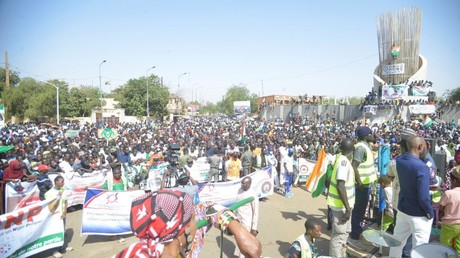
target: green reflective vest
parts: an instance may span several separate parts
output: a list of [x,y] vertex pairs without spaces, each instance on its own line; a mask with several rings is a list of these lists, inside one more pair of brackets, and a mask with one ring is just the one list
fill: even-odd
[[[439,203],[441,199],[443,191],[442,193],[442,191],[438,186],[437,189],[433,191],[430,190],[430,192],[433,204],[434,203]],[[438,185],[441,185],[441,178],[442,177],[436,176],[438,181]]]
[[362,183],[366,185],[374,182],[377,180],[377,176],[374,163],[374,158],[373,154],[371,150],[367,144],[363,142],[358,142],[355,146],[355,148],[361,147],[365,148],[366,152],[366,160],[359,165],[358,168],[359,175],[362,182]]

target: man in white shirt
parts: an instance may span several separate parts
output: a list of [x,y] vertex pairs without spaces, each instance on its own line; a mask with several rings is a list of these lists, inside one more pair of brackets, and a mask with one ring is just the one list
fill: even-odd
[[285,197],[290,198],[293,196],[293,195],[290,189],[291,189],[291,184],[292,184],[294,168],[293,163],[293,149],[289,148],[287,155],[284,156],[282,163],[282,167],[284,168],[285,186]]
[[[235,214],[238,218],[240,222],[252,235],[257,236],[258,233],[257,228],[258,224],[259,208],[259,200],[256,194],[252,188],[251,190],[251,185],[252,181],[251,177],[246,176],[242,179],[241,183],[241,187],[238,191],[237,198],[237,202],[250,197],[254,197],[254,201],[246,204],[238,208],[235,212]],[[240,258],[244,258],[245,256],[241,254],[239,248],[236,246],[234,254]]]

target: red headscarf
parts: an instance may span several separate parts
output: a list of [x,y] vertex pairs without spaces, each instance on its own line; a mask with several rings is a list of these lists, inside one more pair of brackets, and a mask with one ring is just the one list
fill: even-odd
[[22,168],[21,170],[20,162],[17,160],[12,160],[9,162],[9,166],[4,170],[3,178],[4,180],[11,179],[22,179],[23,175]]
[[171,240],[178,235],[183,233],[191,221],[193,210],[193,202],[191,197],[187,194],[179,191],[167,190],[162,190],[146,194],[136,199],[132,202],[131,213],[131,227],[134,233],[137,237],[141,238],[141,242],[133,244],[113,257],[125,258],[130,257],[160,257],[161,253],[157,248],[157,243],[165,243]]

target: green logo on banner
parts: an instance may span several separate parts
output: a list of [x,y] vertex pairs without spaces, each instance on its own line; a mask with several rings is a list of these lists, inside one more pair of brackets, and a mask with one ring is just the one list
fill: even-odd
[[111,138],[115,137],[115,132],[110,128],[105,128],[101,133],[102,136],[107,139],[111,139]]

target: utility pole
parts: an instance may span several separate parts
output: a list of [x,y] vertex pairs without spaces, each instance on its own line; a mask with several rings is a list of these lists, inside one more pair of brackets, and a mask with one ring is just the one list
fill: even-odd
[[265,96],[264,95],[264,87],[263,80],[261,80],[262,92],[261,97]]
[[5,51],[5,78],[6,88],[9,88],[10,84],[9,76],[9,72],[8,57],[8,53],[9,52]]

